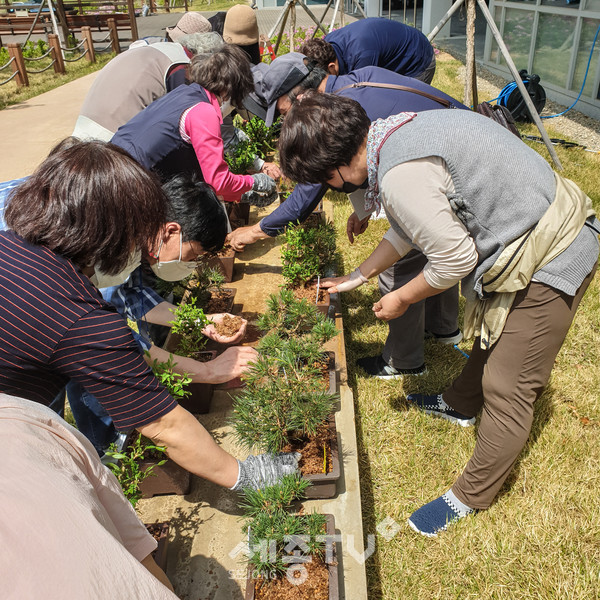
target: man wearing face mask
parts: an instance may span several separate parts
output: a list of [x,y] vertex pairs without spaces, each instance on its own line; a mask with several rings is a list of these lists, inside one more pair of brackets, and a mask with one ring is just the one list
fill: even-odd
[[[162,186],[169,201],[166,223],[160,236],[145,259],[156,276],[167,281],[179,281],[189,276],[197,266],[196,259],[203,254],[203,248],[217,247],[226,230],[225,216],[211,189],[205,184],[184,176],[179,176]],[[145,284],[141,266],[142,254],[136,251],[120,274],[110,276],[98,270],[89,278],[100,289],[105,299],[117,308],[118,312],[127,319],[137,323],[138,331],[131,330],[141,349],[150,354],[146,359],[150,365],[155,359],[162,363],[169,359],[169,353],[153,344],[148,334],[148,323],[170,326],[176,306],[167,302]],[[108,414],[95,397],[73,379],[65,388],[74,417],[79,429],[92,443],[100,455],[119,437]],[[175,356],[175,372],[189,374],[194,382],[213,383],[224,383],[241,375],[257,354],[253,348],[237,346],[228,348],[212,361],[203,363],[184,357]],[[218,334],[212,323],[204,331],[205,335],[220,343],[235,344],[245,336],[246,321],[234,337],[227,338]],[[0,228],[5,229],[1,217],[8,194],[28,178],[0,183]],[[50,406],[61,414],[64,407],[64,390]],[[223,313],[208,316],[214,324],[224,319]]]
[[164,181],[179,173],[193,173],[213,187],[219,197],[228,202],[248,201],[254,205],[265,206],[272,203],[277,197],[275,181],[264,172],[251,175],[239,175],[231,173],[224,158],[223,142],[220,129],[224,114],[228,114],[232,107],[241,107],[243,98],[253,89],[253,80],[249,61],[245,53],[235,45],[226,44],[210,56],[196,55],[192,60],[190,67],[191,85],[181,86],[154,102],[120,128],[111,141],[127,151],[141,164],[158,175]]
[[[193,474],[234,490],[264,487],[297,470],[298,454],[254,455],[241,462],[221,448],[194,416],[180,406],[154,376],[142,356],[124,319],[103,299],[89,280],[96,270],[112,275],[121,272],[130,262],[133,251],[157,253],[161,241],[160,259],[190,261],[204,250],[213,250],[223,245],[226,229],[219,227],[219,237],[205,247],[183,237],[168,221],[166,196],[154,178],[125,152],[111,144],[96,141],[75,143],[49,156],[29,179],[10,192],[4,216],[8,229],[0,232],[0,326],[4,333],[0,353],[0,390],[48,406],[56,395],[72,378],[97,397],[120,431],[136,430],[158,445],[166,446],[169,457]],[[223,212],[214,195],[203,200]]]
[[[352,98],[362,106],[371,120],[383,119],[404,111],[417,112],[452,109],[467,109],[464,105],[428,84],[379,67],[365,67],[342,76],[330,75],[301,53],[288,53],[274,60],[267,68],[253,69],[255,77],[255,91],[245,102],[246,107],[270,124],[278,113],[285,115],[295,101],[310,89]],[[389,322],[389,333],[381,354],[359,358],[357,363],[368,376],[384,379],[400,378],[406,375],[419,375],[425,371],[424,338],[425,330],[438,341],[449,344],[457,343],[463,337],[458,328],[458,290],[456,285],[443,293],[412,306],[406,314]],[[227,241],[238,251],[260,239],[280,234],[289,223],[304,222],[326,193],[328,186],[319,184],[299,184],[284,203],[255,225],[239,228],[228,235]],[[427,261],[422,253],[414,251],[380,274],[379,286],[382,296],[399,287],[421,270]],[[371,214],[364,209],[364,190],[366,183],[359,185],[342,181],[342,185],[336,190],[348,194],[355,210],[348,220],[347,233],[350,243],[367,228]]]

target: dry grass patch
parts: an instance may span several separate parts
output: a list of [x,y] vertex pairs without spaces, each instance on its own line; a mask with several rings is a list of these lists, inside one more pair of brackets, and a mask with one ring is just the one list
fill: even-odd
[[[406,394],[417,391],[434,393],[443,389],[460,371],[466,359],[454,348],[433,343],[426,344],[427,375],[396,381],[369,380],[354,365],[356,358],[379,352],[387,335],[387,326],[374,318],[370,306],[380,296],[375,281],[342,296],[349,376],[355,396],[365,531],[372,534],[380,521],[391,516],[401,527],[389,542],[378,534],[376,554],[367,562],[370,600],[492,599],[517,600],[596,599],[600,597],[600,510],[598,500],[600,485],[600,287],[598,275],[587,293],[559,356],[548,388],[538,402],[532,434],[513,471],[490,509],[464,519],[434,540],[415,534],[405,522],[412,512],[450,487],[468,460],[475,444],[475,428],[465,429],[425,415],[407,406]],[[331,194],[335,204],[335,219],[344,272],[350,272],[373,250],[387,228],[386,220],[373,222],[352,247],[346,242],[345,225],[352,208],[342,195]],[[567,176],[577,182],[593,198],[596,208],[600,208],[599,157],[583,151],[558,149]],[[455,80],[460,64],[455,59],[439,61],[434,84],[460,98],[463,84]],[[543,154],[545,147],[534,143],[531,147]],[[463,342],[459,347],[468,354],[470,344]]]

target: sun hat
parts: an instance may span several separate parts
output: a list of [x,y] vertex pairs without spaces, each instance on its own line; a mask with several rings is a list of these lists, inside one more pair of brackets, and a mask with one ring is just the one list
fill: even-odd
[[203,33],[212,31],[211,25],[207,19],[198,12],[186,12],[179,20],[175,26],[166,28],[166,31],[173,42],[177,42],[182,36],[194,33]]
[[265,100],[268,106],[265,121],[267,126],[272,125],[275,116],[277,100],[298,85],[312,71],[313,67],[305,64],[306,57],[302,54],[295,52],[290,52],[277,58],[269,65],[268,70],[264,75],[262,81],[262,96]]
[[223,30],[223,38],[226,43],[242,46],[258,43],[259,39],[259,33],[256,15],[255,11],[248,5],[239,4],[230,8],[226,14]]

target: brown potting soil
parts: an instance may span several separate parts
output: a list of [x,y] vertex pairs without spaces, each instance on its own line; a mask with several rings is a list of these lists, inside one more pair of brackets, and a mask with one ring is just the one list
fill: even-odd
[[214,357],[214,354],[210,352],[206,351],[207,352],[197,352],[190,356],[189,357],[199,362],[204,363],[211,361]]
[[312,562],[302,564],[303,568],[292,572],[293,578],[301,580],[305,569],[308,575],[303,583],[295,585],[288,580],[287,575],[271,580],[258,580],[255,584],[255,600],[329,600],[329,571],[327,565],[314,556]]
[[159,541],[163,531],[163,523],[156,523],[152,524],[145,524],[146,528],[150,534],[151,535],[153,536],[156,541]]
[[[299,463],[299,467],[302,475],[310,475],[327,473],[331,472],[333,467],[332,462],[331,444],[332,432],[329,422],[325,422],[320,428],[315,436],[302,436],[291,440],[282,450],[282,452],[301,452],[301,457]],[[326,463],[326,470],[324,470],[324,463]]]
[[231,292],[223,290],[218,291],[212,291],[211,294],[212,294],[210,299],[206,305],[205,310],[206,314],[220,313],[225,311],[228,307],[228,303],[231,296]]
[[306,229],[315,228],[322,224],[323,220],[320,214],[316,213],[311,213],[307,219],[301,225]]
[[316,361],[313,363],[313,367],[318,368],[321,372],[323,383],[323,388],[328,391],[330,382],[329,373],[329,356],[325,356],[322,361]]
[[243,323],[241,317],[235,316],[225,315],[220,323],[215,323],[215,329],[217,333],[226,337],[231,337],[238,332],[241,327]]
[[[310,303],[315,303],[316,296],[317,292],[317,282],[311,282],[302,287],[298,287],[293,289],[294,294],[296,298],[301,299],[307,299]],[[325,288],[319,287],[319,303],[323,303],[326,302],[326,299],[329,294]]]
[[208,253],[204,254],[204,258],[208,259],[209,258],[222,257],[230,255],[233,251],[230,245],[229,244],[225,244],[222,249],[216,252]]

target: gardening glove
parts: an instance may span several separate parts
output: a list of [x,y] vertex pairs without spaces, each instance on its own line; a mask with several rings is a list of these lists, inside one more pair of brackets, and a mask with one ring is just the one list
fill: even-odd
[[341,281],[344,277],[332,278],[328,278],[321,281],[322,287],[328,289],[331,293],[340,292],[346,292],[357,288],[368,282],[368,279],[362,275],[359,267],[357,267],[349,276],[347,280]]
[[244,461],[238,461],[239,467],[239,473],[237,482],[231,489],[235,491],[241,491],[247,488],[259,489],[273,485],[286,475],[295,474],[298,469],[298,462],[301,455],[298,453],[283,453],[275,454],[265,453],[258,455],[251,455]]
[[276,181],[264,173],[258,173],[253,175],[254,182],[252,190],[259,193],[270,194],[276,190]]
[[[250,191],[243,194],[241,198],[241,202],[249,203],[254,206],[260,207],[264,207],[268,206],[278,199],[279,195],[275,189],[271,193],[261,193],[254,191]],[[252,176],[262,175],[273,181],[265,175],[260,173]]]

